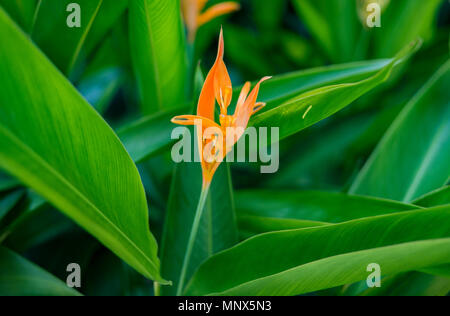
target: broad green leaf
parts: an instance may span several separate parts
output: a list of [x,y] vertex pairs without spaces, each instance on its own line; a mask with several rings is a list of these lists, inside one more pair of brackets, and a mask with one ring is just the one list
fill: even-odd
[[366,266],[374,262],[380,264],[383,274],[387,275],[439,265],[450,262],[450,225],[441,225],[450,221],[450,206],[430,209],[404,212],[355,220],[340,224],[263,234],[252,238],[211,258],[202,265],[192,279],[186,291],[188,295],[222,294],[233,295],[296,295],[351,283],[367,278]]
[[28,33],[32,27],[37,5],[39,0],[0,0],[0,4],[11,17],[24,31]]
[[318,226],[328,223],[338,223],[366,217],[376,216],[409,210],[417,209],[417,206],[376,198],[349,195],[340,193],[314,191],[272,190],[237,191],[235,195],[237,208],[237,214],[239,222],[239,229],[244,232],[246,236],[272,231]]
[[[164,229],[161,253],[162,273],[163,277],[173,281],[173,287],[163,287],[161,294],[166,295],[176,295],[188,240],[192,226],[202,185],[202,176],[200,163],[182,163],[177,165],[174,173],[168,205],[167,215]],[[228,165],[222,164],[214,176],[200,225],[191,259],[188,263],[185,285],[195,271],[202,262],[214,254],[235,245],[238,241],[238,237],[231,180]]]
[[5,296],[81,296],[78,292],[70,288],[63,282],[39,267],[7,249],[3,247],[0,247],[0,295]]
[[0,166],[42,196],[69,217],[76,222],[146,277],[164,282],[159,275],[159,262],[157,256],[157,245],[148,228],[148,208],[144,190],[136,167],[118,138],[104,121],[61,74],[14,24],[0,8],[0,80],[4,83],[0,90]]
[[40,3],[32,35],[33,40],[61,71],[66,75],[71,74],[72,70],[80,55],[80,53],[93,24],[95,19],[99,13],[104,1],[116,2],[118,0],[79,0],[75,3],[79,4],[81,12],[81,27],[76,27],[70,28],[67,23],[69,16],[73,11],[67,11],[68,6],[75,2],[71,0],[44,0]]
[[184,32],[181,19],[180,8],[180,1],[140,0],[142,1],[130,1],[129,6],[130,47],[135,72],[140,90],[142,111],[146,114],[152,114],[158,111],[179,106],[185,102],[186,89],[187,67]]
[[[254,116],[250,124],[256,127],[269,126],[275,126],[279,127],[280,139],[285,138],[302,130],[332,115],[350,104],[364,94],[373,89],[382,83],[389,77],[391,72],[395,65],[411,55],[419,47],[420,41],[412,43],[395,57],[389,61],[387,65],[373,75],[354,82],[331,85],[316,89],[302,94],[286,102],[275,108]],[[260,89],[264,91],[264,86]]]
[[423,196],[412,202],[412,204],[418,205],[424,207],[429,207],[447,204],[450,204],[450,185],[449,187],[448,185],[427,194]]
[[136,162],[141,162],[173,144],[174,142],[171,137],[172,130],[177,126],[170,121],[174,116],[184,114],[190,111],[190,107],[184,107],[177,109],[158,112],[154,115],[144,117],[118,130],[118,134],[121,140],[127,149],[132,158]]
[[366,164],[361,171],[350,189],[350,193],[375,196],[409,202],[428,192],[441,187],[447,182],[450,174],[450,167],[448,163],[450,155],[450,92],[448,88],[450,83],[450,59],[438,71],[406,106],[391,126]]

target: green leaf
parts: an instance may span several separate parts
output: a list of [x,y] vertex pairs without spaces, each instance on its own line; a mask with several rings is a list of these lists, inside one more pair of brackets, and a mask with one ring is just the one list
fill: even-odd
[[5,296],[81,296],[78,292],[70,288],[63,282],[37,266],[9,250],[3,247],[0,247],[0,295]]
[[[174,286],[162,288],[162,295],[172,295],[176,294],[188,241],[192,226],[202,185],[202,175],[200,163],[181,163],[176,166],[171,188],[161,250],[162,272],[163,277],[173,281]],[[214,176],[201,220],[191,259],[188,263],[186,282],[190,278],[201,263],[214,254],[235,245],[238,241],[238,237],[231,180],[228,165],[222,164]]]
[[119,129],[118,134],[121,140],[127,149],[132,158],[136,162],[141,162],[147,159],[173,144],[174,142],[171,137],[171,133],[176,126],[170,121],[173,117],[190,112],[191,107],[188,106],[172,110],[162,111],[150,116],[142,118]]
[[450,185],[449,187],[448,185],[441,188],[431,192],[423,196],[412,202],[413,204],[418,205],[424,207],[429,207],[441,205],[450,204]]
[[450,126],[448,119],[450,115],[450,92],[448,88],[450,83],[450,59],[438,71],[407,105],[391,126],[366,164],[361,171],[350,189],[350,193],[383,197],[408,202],[413,200],[426,193],[445,185],[450,175],[450,166],[448,162],[450,155]]
[[390,56],[416,38],[419,37],[427,39],[431,36],[432,30],[435,26],[439,9],[443,2],[442,0],[415,1],[405,0],[390,1],[390,2],[381,18],[382,27],[370,29],[374,37],[374,51],[377,58],[382,58]]
[[23,190],[17,190],[10,193],[2,194],[0,194],[0,224],[4,218],[8,213],[19,201],[24,194]]
[[293,0],[294,7],[299,15],[321,47],[334,62],[350,61],[354,59],[355,47],[362,28],[358,20],[355,1],[330,0],[326,1]]
[[1,172],[0,173],[0,192],[3,191],[4,191],[17,187],[19,184],[19,182],[15,179]]
[[70,28],[67,24],[67,20],[71,12],[66,11],[69,4],[74,3],[72,0],[43,0],[40,4],[32,35],[33,40],[64,74],[70,74],[79,57],[80,53],[95,19],[98,15],[103,2],[112,0],[78,0],[76,3],[80,5],[81,13],[81,27]]
[[130,31],[130,42],[132,58],[141,96],[141,104],[144,114],[152,114],[160,110],[176,107],[184,103],[186,94],[187,65],[184,32],[180,11],[180,1],[141,0],[143,1],[130,1],[129,23]]
[[450,291],[450,277],[440,277],[414,271],[398,275],[387,277],[383,279],[381,288],[374,288],[368,289],[361,294],[361,296],[446,296]]
[[11,17],[25,32],[29,32],[31,30],[35,13],[36,7],[38,0],[0,0],[0,4]]
[[361,219],[340,224],[263,234],[252,238],[211,258],[202,265],[194,276],[186,291],[188,295],[222,294],[231,295],[296,295],[333,287],[362,280],[368,277],[366,270],[367,265],[374,262],[380,264],[382,273],[387,275],[439,265],[450,262],[450,226],[441,224],[450,221],[450,206],[430,209],[406,212]]
[[318,226],[330,223],[338,223],[366,217],[376,216],[409,210],[417,209],[417,206],[382,199],[328,192],[310,191],[254,190],[250,191],[239,191],[235,193],[239,225],[239,229],[245,232],[247,236],[265,232],[298,228]]
[[[389,77],[394,66],[408,57],[419,47],[420,41],[412,43],[395,57],[388,62],[381,70],[370,76],[355,82],[338,84],[323,87],[301,94],[293,99],[284,103],[277,107],[256,115],[250,122],[251,125],[256,127],[273,126],[279,127],[280,139],[285,138],[302,130],[332,115],[350,104],[358,98],[376,87],[385,81]],[[266,88],[262,85],[261,91]]]
[[13,24],[4,11],[0,9],[0,40],[2,48],[0,52],[0,80],[6,83],[0,88],[0,166],[6,170],[26,185],[32,188],[65,214],[97,238],[117,255],[147,277],[163,282],[159,275],[159,262],[157,256],[157,245],[148,228],[148,208],[144,190],[136,167],[117,137],[106,123],[61,74],[39,51],[27,37]]

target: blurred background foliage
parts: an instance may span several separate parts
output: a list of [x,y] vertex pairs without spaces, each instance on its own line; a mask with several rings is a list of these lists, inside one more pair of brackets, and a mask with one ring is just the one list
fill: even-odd
[[[240,0],[241,8],[238,12],[216,19],[199,29],[195,44],[186,43],[184,38],[166,38],[172,32],[153,34],[160,45],[155,56],[168,68],[191,66],[184,76],[167,72],[158,74],[169,93],[161,97],[159,105],[151,101],[152,93],[146,94],[152,87],[141,86],[146,76],[155,76],[139,66],[145,56],[139,51],[149,49],[141,39],[146,36],[138,24],[142,21],[129,21],[129,11],[137,10],[125,0],[106,1],[96,0],[77,0],[83,9],[83,19],[89,19],[89,29],[71,30],[57,26],[65,22],[67,0],[0,0],[0,4],[8,13],[112,127],[120,130],[129,123],[160,110],[180,107],[193,108],[198,93],[191,93],[194,69],[199,63],[201,70],[196,76],[206,74],[216,55],[217,36],[221,25],[224,29],[226,48],[226,62],[234,85],[238,86],[248,80],[253,81],[265,76],[336,64],[391,57],[419,36],[425,41],[421,49],[406,64],[396,68],[389,81],[357,100],[352,105],[311,127],[281,141],[280,171],[272,175],[259,174],[258,164],[234,164],[231,169],[234,189],[320,190],[348,192],[358,173],[389,127],[406,104],[449,57],[450,3],[444,0],[379,0],[383,7],[382,28],[367,28],[363,22],[366,17],[365,8],[369,0]],[[21,254],[61,279],[65,279],[67,262],[79,262],[88,280],[79,292],[90,295],[147,295],[153,291],[151,281],[146,280],[99,243],[36,195],[5,174],[0,172],[0,243]],[[168,151],[153,155],[138,165],[150,205],[151,228],[157,239],[161,241],[174,167]],[[179,15],[168,16],[168,28],[183,28]],[[427,275],[415,272],[414,277],[421,285],[431,281]],[[340,294],[342,288],[318,294]],[[357,292],[358,284],[344,290]],[[237,200],[245,204],[246,199],[238,194]],[[210,0],[208,7],[222,1]],[[175,182],[181,188],[188,184]],[[155,120],[167,120],[164,115]],[[397,279],[407,279],[401,274]]]

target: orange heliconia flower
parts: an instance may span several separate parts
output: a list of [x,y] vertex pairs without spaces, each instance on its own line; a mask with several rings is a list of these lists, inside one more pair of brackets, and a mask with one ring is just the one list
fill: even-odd
[[240,9],[240,4],[235,2],[226,2],[220,3],[209,8],[202,13],[203,10],[208,0],[181,0],[181,7],[184,19],[188,29],[188,37],[190,42],[193,42],[196,34],[199,27],[215,18],[220,16],[226,14],[236,11]]
[[[257,97],[259,92],[260,84],[272,77],[264,77],[250,93],[251,84],[248,81],[243,87],[239,97],[234,115],[228,115],[227,109],[231,102],[232,98],[232,84],[225,64],[223,60],[224,52],[223,30],[220,33],[218,53],[217,58],[205,81],[199,100],[197,111],[197,115],[185,115],[174,117],[172,123],[183,125],[197,125],[200,156],[202,166],[203,180],[203,187],[208,186],[211,182],[214,174],[221,163],[239,139],[244,133],[249,121],[250,117],[265,106],[265,103],[257,103]],[[220,125],[214,121],[215,105],[216,100],[220,107]]]

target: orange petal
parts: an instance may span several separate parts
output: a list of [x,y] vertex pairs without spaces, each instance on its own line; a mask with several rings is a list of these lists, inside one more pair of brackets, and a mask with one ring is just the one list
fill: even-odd
[[270,79],[272,77],[263,77],[254,88],[243,105],[241,107],[237,108],[236,109],[235,115],[236,119],[236,126],[239,127],[246,128],[251,115],[254,113],[256,102],[259,92],[259,90],[261,83],[265,81]]
[[247,98],[251,87],[251,83],[250,82],[246,82],[243,87],[240,94],[238,101],[237,100],[236,112],[244,105],[245,101]]
[[207,118],[199,116],[193,115],[183,115],[181,116],[177,116],[173,118],[172,118],[171,122],[175,124],[184,125],[199,125],[199,123],[201,123],[203,128],[213,127],[217,127],[220,128],[220,126],[215,122]]
[[222,100],[225,105],[229,97],[231,101],[231,94],[230,90],[231,84],[226,68],[223,62],[224,50],[223,30],[221,28],[219,39],[219,43],[217,57],[215,63],[208,74],[205,81],[199,100],[197,111],[197,115],[214,120],[215,100],[216,96],[218,101]]
[[220,16],[226,14],[236,11],[240,9],[240,4],[235,2],[224,2],[213,6],[208,9],[202,14],[198,17],[197,23],[198,27],[199,27],[215,18]]
[[194,41],[195,35],[197,31],[198,25],[198,17],[201,10],[199,7],[197,0],[182,0],[181,3],[181,9],[183,16],[183,18],[188,30],[188,33],[189,41],[192,42]]
[[266,103],[262,102],[258,102],[258,104],[257,102],[253,108],[253,111],[251,115],[251,116],[255,114],[259,111],[266,106]]
[[197,1],[198,8],[199,12],[201,12],[205,6],[208,1],[209,0],[194,0]]

